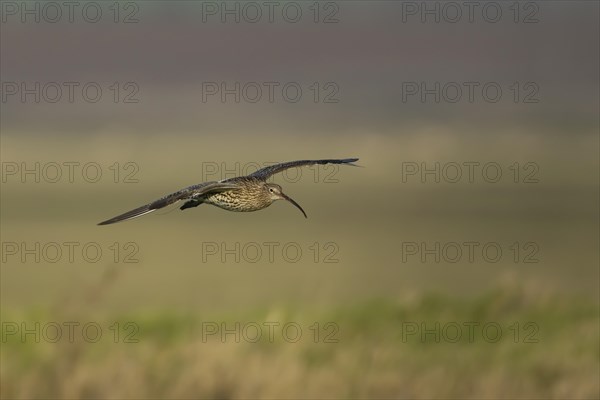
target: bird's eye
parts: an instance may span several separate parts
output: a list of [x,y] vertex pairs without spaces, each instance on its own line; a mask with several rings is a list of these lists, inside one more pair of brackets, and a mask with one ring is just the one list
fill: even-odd
[[273,188],[270,188],[269,190],[272,194],[274,192]]

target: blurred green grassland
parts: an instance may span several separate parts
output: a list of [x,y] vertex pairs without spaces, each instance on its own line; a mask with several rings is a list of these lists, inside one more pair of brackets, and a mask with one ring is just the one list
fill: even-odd
[[[367,397],[400,398],[431,398],[443,393],[448,397],[485,398],[566,398],[594,398],[598,392],[598,307],[581,300],[563,298],[533,291],[527,286],[507,283],[486,295],[466,301],[435,293],[402,301],[382,298],[342,305],[327,311],[308,310],[298,307],[262,309],[241,313],[198,314],[193,312],[123,314],[97,323],[105,328],[119,322],[122,328],[129,320],[139,328],[130,338],[138,343],[127,343],[122,331],[115,344],[115,332],[104,329],[104,336],[96,343],[86,342],[77,329],[72,343],[64,336],[56,343],[34,343],[31,333],[24,342],[18,334],[9,336],[2,345],[2,397],[45,398],[49,395],[60,397],[99,398],[153,397],[166,398],[280,398],[360,398]],[[3,320],[27,321],[31,330],[34,321],[57,322],[57,315],[37,312],[29,314],[3,313]],[[281,329],[288,322],[301,327],[302,335],[290,329],[286,340]],[[91,319],[82,314],[77,317],[65,315],[63,321],[81,321],[82,325]],[[254,342],[256,328],[243,329],[254,324],[262,327],[260,340]],[[459,340],[453,330],[443,327],[458,324],[462,327]],[[502,330],[488,329],[487,337],[481,328],[487,324],[496,324]],[[272,341],[265,323],[276,324]],[[470,336],[464,324],[478,321]],[[406,332],[409,326],[418,326],[417,333]],[[539,329],[524,328],[528,322]],[[336,327],[324,329],[328,322]]]

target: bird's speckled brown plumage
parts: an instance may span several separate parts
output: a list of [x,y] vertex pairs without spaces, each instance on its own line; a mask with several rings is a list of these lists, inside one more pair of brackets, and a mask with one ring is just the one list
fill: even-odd
[[240,212],[255,211],[268,207],[274,201],[269,194],[268,184],[256,178],[246,177],[238,177],[228,181],[229,183],[234,182],[238,185],[237,189],[213,194],[206,196],[204,202],[230,211],[238,211]]

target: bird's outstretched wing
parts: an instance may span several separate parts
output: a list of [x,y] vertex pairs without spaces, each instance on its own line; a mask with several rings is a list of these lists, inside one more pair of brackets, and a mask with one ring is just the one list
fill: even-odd
[[310,160],[303,160],[286,162],[266,167],[259,170],[250,175],[249,176],[264,180],[267,180],[271,176],[282,171],[290,168],[318,164],[322,165],[327,164],[347,164],[354,165],[351,163],[358,161],[358,158],[349,158],[345,159],[332,159]]
[[238,188],[238,185],[233,183],[221,182],[206,182],[201,184],[193,185],[163,197],[155,201],[99,223],[98,225],[106,225],[131,219],[144,215],[165,207],[178,201],[187,199],[196,198],[208,194],[222,192]]

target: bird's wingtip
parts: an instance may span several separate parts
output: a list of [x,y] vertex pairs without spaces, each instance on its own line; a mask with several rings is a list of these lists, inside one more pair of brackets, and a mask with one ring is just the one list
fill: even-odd
[[365,167],[363,166],[355,164],[359,159],[360,158],[347,158],[349,159],[344,159],[344,162],[348,165],[356,167]]

